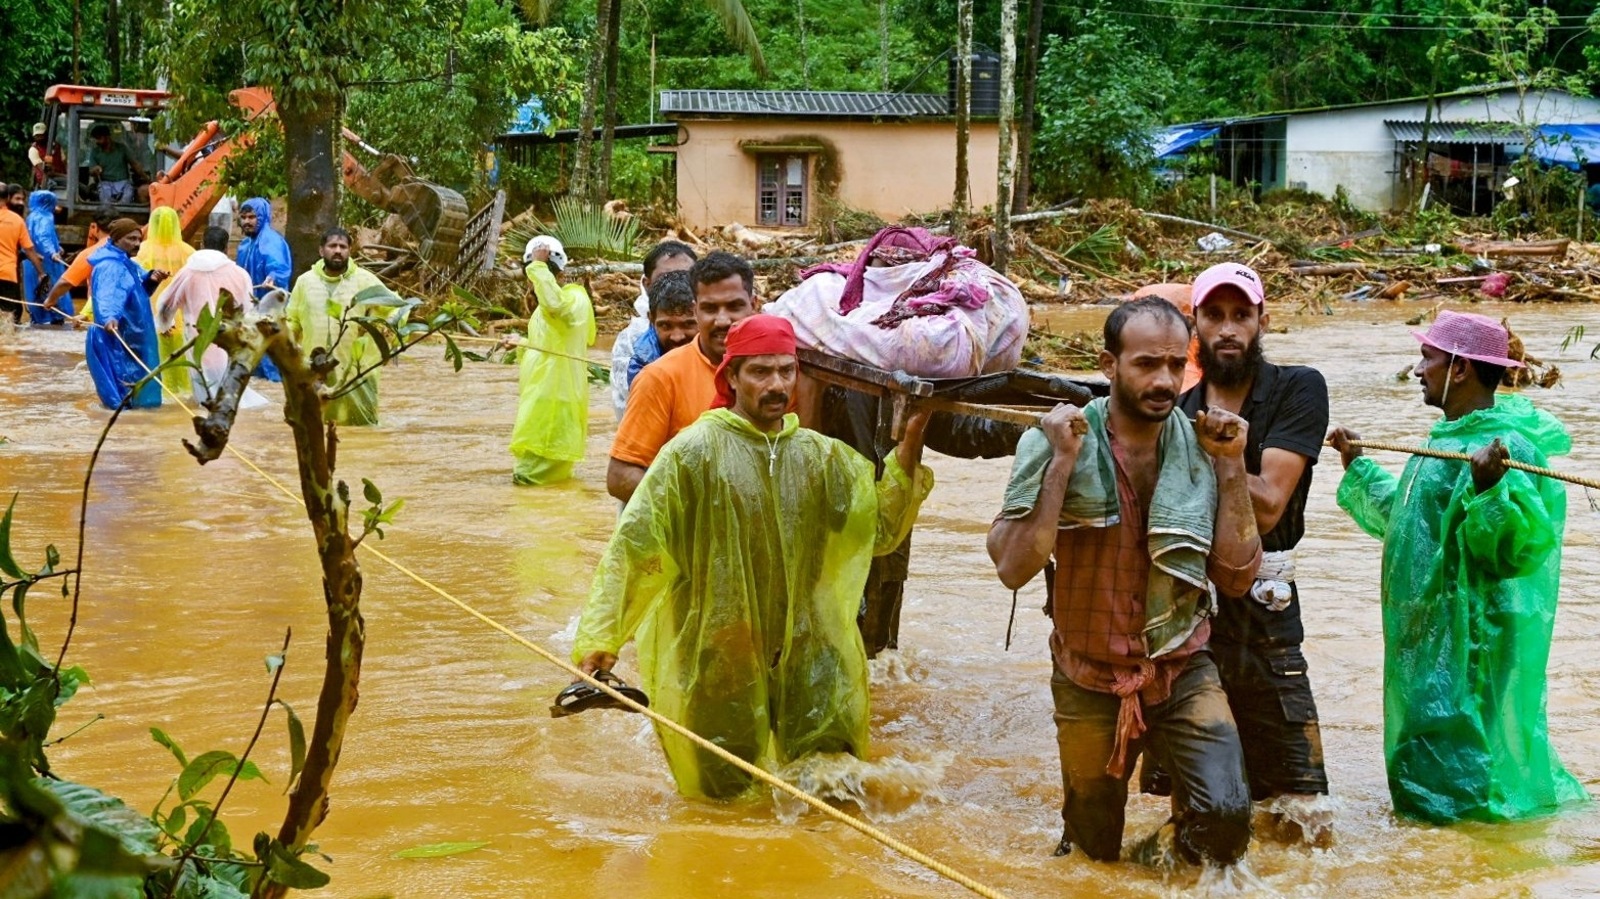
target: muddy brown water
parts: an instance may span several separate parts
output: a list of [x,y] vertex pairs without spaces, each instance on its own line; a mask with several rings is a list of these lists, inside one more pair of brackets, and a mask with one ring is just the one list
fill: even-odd
[[[576,892],[661,897],[959,896],[966,892],[818,814],[783,824],[769,800],[722,807],[677,798],[652,735],[640,718],[613,712],[551,721],[546,706],[567,679],[557,670],[370,557],[364,602],[369,641],[360,700],[318,844],[332,859],[330,897],[563,896]],[[176,773],[176,762],[148,736],[158,726],[190,750],[243,749],[269,685],[262,660],[294,628],[282,697],[309,717],[322,665],[321,592],[307,523],[269,486],[230,457],[199,468],[180,447],[188,418],[172,407],[124,416],[103,454],[88,522],[84,606],[71,657],[95,678],[62,712],[57,734],[106,716],[51,754],[61,775],[101,787],[148,811]],[[1197,877],[1049,855],[1059,834],[1059,789],[1040,586],[1024,591],[1013,648],[1001,648],[1011,596],[996,581],[982,542],[1006,478],[1007,462],[932,458],[939,484],[922,513],[897,662],[873,686],[873,755],[899,758],[939,786],[908,807],[885,794],[887,831],[1012,896],[1163,896],[1192,887]],[[1434,828],[1398,822],[1390,812],[1382,760],[1379,549],[1333,505],[1338,458],[1327,450],[1318,465],[1300,566],[1309,657],[1337,810],[1338,845],[1323,852],[1257,840],[1249,857],[1252,895],[1343,896],[1433,895],[1570,897],[1600,894],[1600,804],[1525,825]],[[456,375],[431,351],[384,373],[381,428],[344,430],[340,472],[353,483],[366,476],[408,503],[382,548],[529,638],[564,652],[616,510],[602,486],[612,423],[608,397],[595,392],[588,454],[574,483],[548,489],[513,489],[506,445],[517,401],[515,368],[477,364]],[[83,466],[108,413],[96,406],[78,335],[28,330],[0,346],[0,490],[21,492],[14,545],[30,561],[52,540],[70,555]],[[1280,316],[1266,346],[1272,360],[1318,364],[1330,383],[1334,420],[1375,439],[1418,441],[1434,419],[1415,384],[1393,378],[1418,352],[1403,322],[1421,307],[1341,305],[1333,316]],[[1573,487],[1548,701],[1555,743],[1576,777],[1600,794],[1600,513]],[[1511,307],[1480,310],[1509,316],[1531,351],[1563,366],[1564,386],[1532,397],[1569,424],[1577,449],[1558,466],[1600,476],[1600,364],[1558,346],[1573,323],[1600,334],[1600,312],[1590,307]],[[289,766],[281,715],[275,715],[255,755],[271,784],[241,783],[223,816],[239,840],[276,823]],[[244,414],[234,442],[271,472],[293,483],[290,436],[275,410]],[[57,641],[65,621],[60,601],[39,590],[30,600],[36,629]],[[487,841],[485,848],[455,857],[404,861],[396,851],[446,841]],[[1143,835],[1165,817],[1162,799],[1131,799],[1128,837]],[[1098,328],[1104,309],[1052,312],[1057,328]],[[1398,471],[1402,457],[1378,455]]]

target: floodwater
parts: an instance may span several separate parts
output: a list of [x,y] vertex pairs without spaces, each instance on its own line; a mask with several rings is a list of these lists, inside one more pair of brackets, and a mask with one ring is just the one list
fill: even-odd
[[[727,806],[682,800],[673,791],[655,739],[640,718],[611,711],[552,721],[546,708],[566,676],[376,560],[366,557],[364,607],[369,639],[358,707],[334,784],[331,814],[317,835],[336,897],[552,897],[582,894],[681,897],[959,896],[965,891],[814,812],[784,824],[770,800]],[[62,710],[57,735],[105,717],[51,752],[57,770],[150,809],[176,773],[176,762],[148,736],[160,726],[190,752],[245,747],[269,687],[263,661],[294,630],[281,696],[309,719],[322,666],[322,600],[308,523],[265,482],[230,457],[200,468],[181,448],[188,417],[166,408],[125,415],[108,442],[93,486],[81,621],[70,654],[95,680]],[[874,684],[873,755],[891,759],[868,793],[883,798],[881,825],[892,834],[1011,896],[1165,896],[1194,887],[1197,876],[1050,856],[1059,834],[1060,785],[1053,734],[1041,586],[1024,591],[1011,650],[1002,649],[1011,597],[997,582],[983,547],[1008,464],[932,457],[940,482],[922,513],[898,656]],[[1333,504],[1338,458],[1328,450],[1317,469],[1300,569],[1311,668],[1337,810],[1338,845],[1324,852],[1257,839],[1249,854],[1249,895],[1366,897],[1424,895],[1576,897],[1600,893],[1600,804],[1520,826],[1433,828],[1398,822],[1390,812],[1382,760],[1379,550]],[[408,504],[382,548],[525,636],[564,652],[616,510],[602,489],[612,424],[608,397],[595,392],[588,455],[574,483],[549,489],[513,489],[506,445],[517,399],[514,367],[476,364],[456,375],[431,350],[384,373],[381,428],[344,430],[339,470],[353,484],[365,476]],[[20,490],[14,546],[29,561],[54,541],[70,559],[83,466],[108,414],[95,405],[78,335],[32,331],[0,348],[0,491]],[[1334,420],[1375,439],[1418,441],[1434,418],[1415,383],[1393,378],[1418,352],[1403,323],[1422,306],[1345,304],[1333,316],[1280,314],[1266,348],[1272,360],[1318,364],[1331,385]],[[1593,794],[1600,788],[1600,514],[1572,487],[1560,607],[1550,668],[1551,731],[1566,763]],[[1600,364],[1558,346],[1570,325],[1600,321],[1592,307],[1504,307],[1532,353],[1562,364],[1565,386],[1532,397],[1568,422],[1577,448],[1559,467],[1600,476]],[[281,816],[289,753],[277,711],[254,755],[272,782],[239,784],[223,816],[240,843]],[[274,410],[244,413],[234,444],[292,484],[291,436]],[[30,598],[35,629],[58,641],[66,618],[60,599],[42,589]],[[1164,799],[1132,798],[1127,837],[1140,837],[1166,817]],[[488,844],[453,858],[394,859],[405,848],[461,840]],[[1098,328],[1103,308],[1053,313],[1057,328]]]

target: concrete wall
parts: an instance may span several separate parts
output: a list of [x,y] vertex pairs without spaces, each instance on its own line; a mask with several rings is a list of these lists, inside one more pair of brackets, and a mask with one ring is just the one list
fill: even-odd
[[[1416,101],[1289,115],[1287,122],[1286,147],[1286,183],[1291,186],[1304,182],[1306,189],[1331,197],[1342,184],[1357,207],[1376,211],[1387,210],[1395,201],[1395,141],[1384,123],[1388,120],[1422,121],[1426,116],[1426,101]],[[1473,97],[1444,98],[1437,107],[1434,120],[1481,123],[1510,123],[1565,124],[1600,122],[1600,100],[1574,97],[1565,93],[1529,94],[1521,103],[1513,90]]]
[[[954,192],[955,128],[953,121],[866,122],[747,119],[727,121],[682,120],[676,164],[678,206],[684,222],[692,227],[720,226],[735,221],[754,227],[772,227],[758,225],[756,157],[741,148],[741,141],[774,144],[821,144],[833,150],[812,156],[807,207],[808,225],[815,221],[819,192],[830,175],[837,178],[837,196],[846,204],[893,222],[911,213],[925,213],[949,207]],[[970,130],[969,163],[972,206],[979,209],[995,204],[999,130],[994,122],[974,122]]]

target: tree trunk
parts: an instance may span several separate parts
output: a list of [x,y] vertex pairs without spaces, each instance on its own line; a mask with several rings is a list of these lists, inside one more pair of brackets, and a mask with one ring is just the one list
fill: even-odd
[[580,114],[570,194],[584,200],[594,200],[594,147],[593,132],[596,126],[597,110],[606,57],[606,36],[609,31],[610,0],[596,0],[596,24],[594,44],[591,49]]
[[284,232],[292,257],[292,271],[297,277],[318,258],[321,232],[339,223],[338,216],[340,155],[337,139],[340,128],[340,97],[339,93],[313,94],[298,92],[284,96],[277,106],[284,134],[288,189],[288,219]]
[[73,0],[73,21],[72,76],[74,84],[82,84],[81,61],[82,19],[81,0]]
[[1030,13],[1024,55],[1023,91],[1020,115],[1017,125],[1017,145],[1018,167],[1012,205],[1013,212],[1020,213],[1026,212],[1031,198],[1032,169],[1036,96],[1044,5],[1043,0],[1030,0]]
[[955,187],[952,205],[952,233],[958,240],[964,238],[969,214],[969,146],[973,4],[972,0],[957,0],[958,31],[956,52],[958,76],[955,95],[956,153]]
[[1002,0],[1001,17],[1000,100],[998,124],[999,156],[993,239],[993,267],[1004,275],[1011,253],[1011,230],[1009,217],[1012,203],[1013,150],[1012,131],[1014,115],[1016,0]]
[[617,123],[618,108],[621,0],[610,0],[610,7],[607,19],[605,74],[605,94],[602,137],[598,178],[597,201],[602,202],[610,199],[615,127]]
[[[247,326],[235,306],[233,317],[218,334],[216,344],[229,353],[230,365],[217,401],[194,424],[201,445],[184,444],[203,464],[220,456],[231,433],[238,400],[262,356],[270,357],[283,375],[284,415],[294,436],[302,502],[313,530],[322,571],[328,626],[324,675],[302,771],[294,783],[275,843],[255,844],[263,862],[283,851],[298,858],[329,811],[332,778],[340,758],[348,723],[358,703],[360,669],[366,640],[360,606],[363,577],[356,553],[360,541],[349,536],[349,488],[336,479],[337,426],[324,422],[322,387],[324,379],[290,337],[281,322],[271,319]],[[263,877],[253,888],[253,899],[282,899],[289,889]]]
[[807,36],[805,20],[804,0],[796,0],[796,23],[801,66],[802,70],[802,87],[805,91],[811,89],[809,78],[809,62],[807,48]]
[[[122,87],[122,71],[121,20],[119,0],[107,0],[107,20],[106,29],[107,55],[110,66],[111,86]],[[11,36],[14,40],[17,36]]]
[[879,0],[880,78],[880,89],[885,92],[890,91],[890,8],[890,0]]

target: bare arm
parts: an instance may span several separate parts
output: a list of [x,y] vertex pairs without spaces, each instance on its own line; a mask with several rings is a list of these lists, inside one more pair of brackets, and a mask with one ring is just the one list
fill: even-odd
[[1248,476],[1249,493],[1253,504],[1257,531],[1263,534],[1270,532],[1278,523],[1295,491],[1308,464],[1306,457],[1287,449],[1268,448],[1263,451],[1260,475]]
[[630,500],[646,472],[647,468],[612,457],[608,462],[606,478],[607,491],[613,497],[624,503]]
[[1029,515],[1018,519],[1001,519],[992,524],[988,536],[987,547],[1001,581],[1009,589],[1020,589],[1042,570],[1053,552],[1060,514],[1070,475],[1076,463],[1082,440],[1080,428],[1086,429],[1087,423],[1078,407],[1062,404],[1047,415],[1041,426],[1054,451],[1045,472],[1038,499]]
[[925,431],[931,416],[931,411],[918,409],[910,412],[906,419],[903,437],[896,448],[897,461],[901,470],[909,476],[914,476],[920,464],[923,451]]
[[1259,564],[1260,540],[1243,457],[1248,425],[1244,420],[1226,411],[1214,409],[1201,414],[1196,423],[1196,435],[1202,449],[1211,456],[1217,481],[1218,501],[1211,556],[1208,572],[1220,592],[1229,595],[1241,595],[1250,588]]

